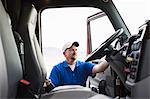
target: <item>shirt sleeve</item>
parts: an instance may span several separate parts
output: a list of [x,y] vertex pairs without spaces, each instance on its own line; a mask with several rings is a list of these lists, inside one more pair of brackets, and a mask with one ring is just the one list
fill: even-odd
[[86,69],[86,73],[88,76],[92,76],[92,70],[94,66],[94,64],[89,62],[85,62],[85,69],[86,67],[85,71]]
[[56,66],[54,66],[50,74],[49,78],[55,86],[56,87],[60,85],[60,79],[59,72]]

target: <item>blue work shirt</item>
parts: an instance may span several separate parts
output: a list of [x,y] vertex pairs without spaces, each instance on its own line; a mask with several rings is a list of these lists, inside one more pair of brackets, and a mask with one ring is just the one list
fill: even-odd
[[79,85],[84,86],[86,85],[86,81],[89,75],[90,77],[92,74],[92,70],[94,66],[95,65],[89,62],[86,62],[76,61],[75,68],[73,72],[70,67],[68,65],[67,61],[64,61],[60,63],[59,64],[54,66],[49,77],[49,80],[50,78],[52,82],[55,86],[55,87],[63,85]]

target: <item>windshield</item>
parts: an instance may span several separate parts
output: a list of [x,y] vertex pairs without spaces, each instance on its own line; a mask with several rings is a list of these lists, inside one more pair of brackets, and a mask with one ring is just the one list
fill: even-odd
[[149,10],[150,8],[149,3],[150,5],[150,0],[113,0],[114,3],[119,12],[128,28],[131,34],[137,34],[138,32],[138,27],[142,25],[144,23],[145,23],[146,20],[150,20],[150,14]]

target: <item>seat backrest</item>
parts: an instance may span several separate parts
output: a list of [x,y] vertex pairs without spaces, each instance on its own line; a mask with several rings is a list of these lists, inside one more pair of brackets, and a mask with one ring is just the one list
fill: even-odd
[[[15,98],[17,93],[17,89],[19,80],[22,79],[22,68],[19,56],[16,45],[13,34],[11,27],[11,24],[9,16],[6,12],[2,4],[1,0],[0,1],[0,33],[0,65],[0,73],[4,73],[0,75],[0,87],[2,91],[0,91],[1,95],[1,97],[10,98]],[[6,96],[8,97],[5,97]]]
[[[31,71],[27,73],[32,73],[32,75],[29,75],[33,77],[31,79],[30,77],[30,82],[32,79],[33,86],[39,90],[40,90],[40,87],[41,89],[46,78],[46,71],[44,62],[40,47],[38,42],[37,39],[35,32],[36,25],[37,21],[37,12],[35,8],[33,7],[32,7],[29,17],[28,24],[27,22],[28,26],[28,34],[29,34],[27,39],[29,39],[29,44],[27,45],[31,45],[27,47],[28,46],[24,46],[26,47],[25,49],[27,49],[29,47],[31,47],[31,50],[28,50],[28,53],[32,53],[29,55],[30,54],[24,56],[27,56],[29,59],[30,55],[32,55],[32,59],[30,58],[32,61],[33,59],[32,63],[36,62],[35,63],[35,64],[29,67]],[[28,65],[27,64],[25,68],[27,68]]]
[[41,50],[39,45],[35,34],[35,30],[37,22],[37,12],[35,8],[30,4],[25,2],[23,6],[20,21],[18,27],[17,33],[18,32],[19,32],[24,42],[24,66],[25,68],[24,79],[30,82],[30,87],[32,90],[34,94],[39,94],[41,89],[43,86],[44,82],[46,78],[46,71],[44,67],[45,67],[42,55]]

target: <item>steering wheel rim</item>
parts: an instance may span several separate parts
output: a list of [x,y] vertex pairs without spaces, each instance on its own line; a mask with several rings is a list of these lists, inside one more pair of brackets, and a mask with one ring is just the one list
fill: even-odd
[[[105,53],[104,50],[109,47],[111,43],[119,37],[120,37],[120,34],[121,36],[124,31],[123,28],[118,29],[112,36],[111,36],[106,40],[96,49],[90,54],[88,56],[86,60],[84,61],[90,61],[95,59],[99,59],[103,57]],[[100,55],[95,55],[98,54]],[[97,56],[98,56],[98,57],[97,58]]]

